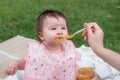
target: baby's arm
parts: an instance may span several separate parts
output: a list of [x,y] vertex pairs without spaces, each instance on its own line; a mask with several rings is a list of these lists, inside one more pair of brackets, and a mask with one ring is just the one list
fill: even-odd
[[21,58],[23,59],[18,60],[18,64],[19,62],[18,66],[18,70],[24,70],[26,61],[24,60],[26,59]]
[[17,70],[24,70],[25,62],[25,60],[23,59],[18,59],[20,60],[15,60],[10,63],[7,67],[5,71],[7,75],[14,75],[15,74]]

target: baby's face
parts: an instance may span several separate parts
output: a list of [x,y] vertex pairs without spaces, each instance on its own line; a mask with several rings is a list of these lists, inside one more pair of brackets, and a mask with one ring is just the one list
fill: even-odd
[[47,43],[53,43],[51,44],[56,43],[54,39],[55,39],[55,37],[59,38],[59,39],[68,34],[67,24],[65,19],[61,17],[56,18],[54,17],[46,17],[45,21],[44,19],[43,31],[42,36],[43,34],[44,42]]

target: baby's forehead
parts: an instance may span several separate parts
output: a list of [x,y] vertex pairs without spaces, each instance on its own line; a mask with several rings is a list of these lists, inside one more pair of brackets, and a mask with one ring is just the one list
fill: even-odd
[[64,17],[60,16],[46,16],[45,15],[44,20],[49,19],[57,19],[58,20],[62,18],[63,19],[66,21],[66,19]]
[[49,16],[48,16],[44,19],[43,23],[44,21],[44,25],[46,22],[56,23],[56,22],[65,24],[65,26],[67,22],[65,21],[67,20],[62,17],[57,16],[59,17]]

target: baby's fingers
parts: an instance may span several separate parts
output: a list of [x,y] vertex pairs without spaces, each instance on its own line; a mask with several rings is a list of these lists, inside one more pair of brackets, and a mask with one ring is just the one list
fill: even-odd
[[94,77],[95,78],[89,79],[92,80],[100,80],[100,78],[96,73]]
[[5,71],[6,74],[9,75],[14,75],[16,72],[16,68],[8,67]]
[[10,75],[14,75],[16,72],[16,68],[11,68],[11,70]]

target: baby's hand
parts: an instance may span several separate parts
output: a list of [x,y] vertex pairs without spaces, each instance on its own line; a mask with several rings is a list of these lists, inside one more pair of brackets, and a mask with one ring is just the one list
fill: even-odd
[[18,61],[16,60],[17,61],[12,61],[7,67],[5,71],[6,74],[9,75],[14,75],[16,73],[18,66]]
[[92,79],[89,80],[100,80],[99,76],[96,74],[95,75]]

